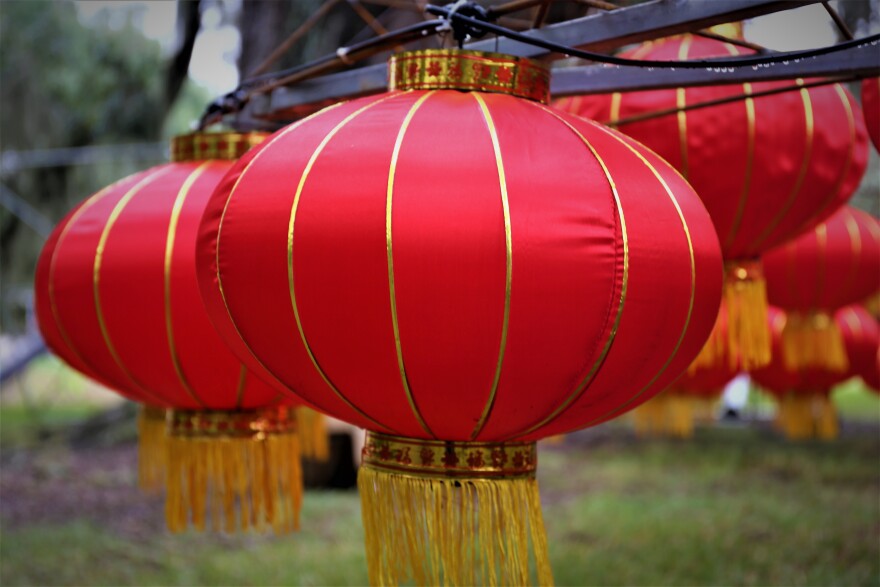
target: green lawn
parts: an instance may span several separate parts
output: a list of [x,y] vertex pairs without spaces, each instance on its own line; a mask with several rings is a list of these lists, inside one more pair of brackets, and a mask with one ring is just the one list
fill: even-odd
[[[554,573],[558,585],[880,585],[880,437],[877,429],[862,430],[835,443],[789,444],[764,427],[699,429],[694,441],[636,441],[623,426],[613,426],[595,434],[571,435],[562,446],[541,449],[540,481]],[[5,586],[24,585],[363,585],[366,579],[358,498],[354,492],[311,492],[306,495],[301,533],[278,539],[252,536],[170,535],[159,530],[114,529],[108,520],[85,512],[54,523],[3,525],[0,558],[0,583]],[[130,491],[131,474],[100,478],[121,491]],[[47,477],[46,482],[63,484],[66,472]],[[161,516],[160,500],[153,499],[155,514]],[[53,459],[70,458],[62,450]],[[3,476],[16,473],[4,465]]]

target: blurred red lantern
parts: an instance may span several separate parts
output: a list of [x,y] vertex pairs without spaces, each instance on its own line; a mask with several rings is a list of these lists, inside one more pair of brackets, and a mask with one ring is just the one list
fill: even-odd
[[390,93],[333,106],[280,132],[240,161],[223,180],[205,214],[198,245],[199,269],[208,311],[241,352],[252,352],[275,376],[325,412],[368,429],[360,476],[371,582],[385,584],[412,578],[418,583],[486,583],[500,569],[499,582],[528,582],[528,537],[530,531],[541,584],[551,581],[535,480],[536,439],[609,420],[647,399],[679,374],[698,351],[710,329],[720,295],[721,260],[711,223],[694,191],[665,162],[630,139],[596,124],[544,107],[548,82],[547,69],[529,60],[469,51],[427,50],[392,57]]
[[835,315],[835,321],[840,328],[845,346],[850,367],[849,372],[861,377],[868,386],[875,391],[880,392],[880,328],[876,319],[864,308],[858,305],[852,305],[839,310]]
[[785,310],[788,314],[782,342],[783,358],[791,369],[817,367],[840,371],[847,370],[846,354],[837,324],[831,317],[834,311],[844,306],[860,302],[880,289],[880,223],[866,212],[847,206],[811,231],[783,246],[768,252],[764,257],[769,299],[771,303]]
[[780,405],[779,422],[788,437],[794,439],[816,436],[826,439],[834,438],[838,435],[837,417],[830,399],[830,391],[836,385],[871,368],[871,359],[876,357],[878,341],[878,327],[875,319],[861,307],[851,306],[839,310],[831,317],[841,335],[850,367],[844,371],[820,367],[802,368],[793,368],[785,363],[783,348],[787,317],[783,311],[770,307],[770,323],[773,340],[773,362],[751,372],[753,380],[776,397]]
[[[839,84],[815,87],[687,110],[697,105],[740,95],[747,96],[774,89],[804,85],[804,79],[621,93],[559,99],[557,106],[567,111],[613,125],[657,152],[683,174],[704,201],[719,235],[726,265],[725,312],[730,314],[728,335],[723,337],[715,331],[696,364],[709,365],[725,360],[750,368],[769,362],[769,340],[766,328],[766,299],[759,255],[811,228],[846,202],[858,185],[867,165],[867,140],[863,119],[852,96]],[[656,60],[682,60],[746,54],[753,51],[715,40],[687,34],[645,43],[625,56]]]
[[876,149],[880,152],[880,78],[867,78],[862,81],[861,90],[862,106],[868,133]]
[[[298,445],[291,406],[297,402],[255,377],[225,346],[211,324],[199,294],[194,255],[198,223],[211,193],[236,158],[266,137],[263,133],[190,134],[173,140],[171,162],[122,179],[87,199],[58,225],[41,252],[35,280],[38,322],[49,347],[70,365],[133,400],[154,407],[153,413],[168,408],[168,445],[166,518],[172,531],[185,528],[190,518],[197,528],[204,529],[209,508],[213,509],[213,526],[227,529],[270,526],[285,531],[297,524],[301,492]],[[241,513],[236,517],[236,499]]]

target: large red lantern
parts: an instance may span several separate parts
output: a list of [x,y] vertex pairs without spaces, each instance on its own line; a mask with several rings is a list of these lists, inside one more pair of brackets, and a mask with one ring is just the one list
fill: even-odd
[[330,107],[281,131],[241,160],[220,184],[205,214],[198,245],[199,269],[209,311],[240,352],[253,354],[269,372],[325,412],[368,429],[360,479],[371,582],[392,585],[411,577],[418,583],[528,583],[530,533],[540,583],[552,582],[535,479],[536,439],[607,421],[646,400],[684,370],[709,333],[720,296],[721,260],[711,222],[691,187],[661,159],[634,141],[606,128],[545,107],[549,73],[539,63],[501,55],[448,49],[397,54],[390,63],[390,92]]
[[793,439],[800,439],[815,436],[826,439],[836,438],[838,431],[837,418],[830,396],[831,388],[852,376],[861,375],[872,368],[876,369],[876,359],[878,340],[878,327],[875,319],[861,307],[851,306],[836,311],[831,318],[842,337],[845,353],[850,367],[843,371],[824,367],[794,368],[785,363],[783,346],[786,323],[790,318],[781,310],[770,307],[770,325],[773,338],[773,362],[750,373],[754,381],[775,396],[779,404],[779,422],[786,436]]
[[173,162],[127,177],[87,199],[58,225],[42,251],[35,278],[37,314],[41,330],[50,348],[73,367],[116,390],[125,397],[154,407],[152,412],[168,410],[166,517],[171,530],[183,530],[189,522],[203,530],[210,515],[215,528],[274,527],[275,531],[289,530],[297,523],[301,494],[298,443],[292,409],[294,400],[257,378],[229,351],[215,331],[201,301],[195,269],[195,242],[198,224],[210,194],[240,154],[264,139],[265,133],[192,134],[176,138],[171,146]]
[[880,223],[866,212],[847,206],[811,231],[783,246],[768,252],[764,258],[770,302],[786,311],[789,316],[783,333],[782,350],[787,365],[793,369],[817,367],[845,372],[847,365],[846,355],[838,326],[831,316],[838,308],[859,302],[880,290]]
[[[570,112],[608,123],[650,147],[677,168],[694,187],[707,207],[718,233],[726,265],[726,284],[722,310],[731,316],[726,337],[715,331],[696,364],[709,365],[725,360],[749,369],[770,361],[764,284],[759,257],[763,251],[785,242],[813,226],[846,202],[858,185],[867,165],[867,140],[863,118],[853,97],[839,84],[797,89],[805,80],[796,80],[644,91],[560,99],[557,106]],[[753,51],[715,40],[687,34],[646,43],[624,55],[637,59],[682,60],[747,54]],[[793,91],[693,109],[687,108],[739,95],[748,95],[791,86]]]
[[863,79],[861,87],[862,108],[868,133],[876,149],[880,152],[880,77]]

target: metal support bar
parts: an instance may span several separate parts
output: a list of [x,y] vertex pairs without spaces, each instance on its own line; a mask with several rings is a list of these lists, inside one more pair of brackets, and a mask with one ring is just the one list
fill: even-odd
[[[644,3],[551,25],[526,33],[531,36],[570,46],[595,50],[606,50],[630,43],[642,41],[816,3],[821,0],[711,0],[651,0]],[[253,97],[247,109],[253,117],[277,120],[289,120],[315,110],[323,105],[345,99],[385,91],[387,72],[386,64],[379,64],[302,81],[295,86],[276,88],[272,93]],[[549,56],[545,49],[507,39],[488,39],[467,45],[468,49],[486,51],[496,51],[514,55],[536,58]]]

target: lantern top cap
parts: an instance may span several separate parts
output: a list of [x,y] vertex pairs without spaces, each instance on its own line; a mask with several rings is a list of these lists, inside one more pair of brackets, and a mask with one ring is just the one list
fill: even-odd
[[455,49],[426,49],[395,54],[389,60],[389,90],[427,90],[446,89],[507,94],[544,103],[549,103],[549,70],[545,65],[530,59],[504,54]]
[[213,160],[220,160],[235,161],[251,148],[261,143],[270,134],[263,132],[196,132],[173,137],[171,141],[171,162],[183,162]]

